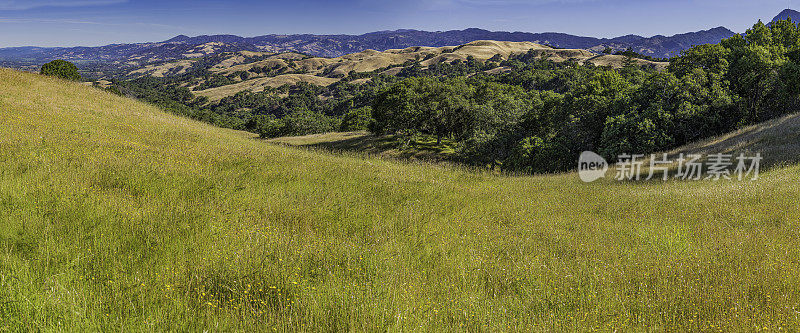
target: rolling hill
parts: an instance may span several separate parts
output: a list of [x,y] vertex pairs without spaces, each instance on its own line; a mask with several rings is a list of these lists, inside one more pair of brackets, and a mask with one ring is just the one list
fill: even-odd
[[[219,128],[167,114],[155,107],[78,84],[4,69],[0,69],[0,239],[0,329],[13,331],[62,330],[182,331],[213,330],[445,331],[576,330],[591,327],[601,330],[797,330],[800,305],[800,247],[797,203],[800,169],[796,164],[774,168],[756,182],[701,182],[581,183],[575,174],[509,177],[451,167],[401,163],[276,146],[256,139],[250,134]],[[759,137],[775,129],[795,131],[795,127],[765,126]],[[797,124],[792,118],[779,124]]]
[[800,12],[790,9],[786,9],[773,18],[773,19],[770,23],[775,21],[791,19],[794,23],[800,22]]
[[[481,40],[490,40],[512,42],[528,42],[566,49],[583,49],[598,53],[608,48],[617,51],[631,50],[638,53],[656,58],[669,58],[695,45],[712,44],[736,34],[723,26],[711,29],[668,36],[659,35],[648,37],[629,35],[612,38],[585,37],[553,32],[539,33],[490,31],[476,28],[433,32],[407,29],[373,32],[360,35],[288,35],[274,34],[252,37],[244,37],[232,35],[205,35],[192,37],[180,35],[165,41],[110,45],[93,47],[20,47],[0,48],[0,66],[33,70],[42,64],[55,59],[63,59],[79,63],[84,71],[94,77],[100,77],[118,73],[119,68],[130,71],[150,64],[202,57],[215,54],[237,52],[299,53],[319,57],[334,58],[370,50],[384,51],[394,49],[404,49],[417,46],[440,47],[465,44]],[[792,18],[796,21],[800,15],[797,11],[787,9],[778,14],[773,20]]]
[[695,154],[708,155],[714,153],[722,153],[735,155],[744,154],[751,156],[759,152],[764,158],[763,163],[764,167],[777,167],[796,164],[800,163],[800,115],[794,114],[746,127],[739,130],[681,147],[669,152],[673,156],[680,154]]
[[[572,60],[582,64],[586,63],[617,68],[622,67],[626,60],[625,56],[620,55],[598,54],[582,49],[559,49],[528,42],[507,42],[483,40],[456,46],[434,47],[411,47],[403,49],[392,49],[381,52],[373,50],[368,50],[335,58],[310,57],[295,53],[238,52],[215,55],[195,60],[180,60],[150,65],[131,71],[123,76],[128,79],[146,76],[163,77],[180,76],[190,71],[199,69],[198,65],[206,66],[211,73],[229,77],[230,84],[201,89],[207,81],[190,79],[184,85],[192,90],[198,96],[208,97],[211,102],[216,102],[225,97],[232,96],[241,91],[261,92],[266,87],[276,88],[287,84],[292,85],[302,82],[324,86],[332,84],[354,73],[378,72],[394,75],[418,60],[422,69],[442,63],[464,62],[471,58],[483,62],[493,58],[501,60],[507,59],[513,54],[520,55],[531,51],[538,57],[560,62]],[[640,59],[631,59],[635,64],[662,69],[669,63],[651,61]],[[504,68],[497,68],[488,73],[502,72]],[[243,72],[247,74],[246,78],[240,77]]]
[[129,44],[118,44],[96,47],[63,47],[59,48],[21,47],[0,49],[0,62],[23,64],[41,64],[54,59],[62,59],[85,63],[99,62],[104,63],[113,63],[119,66],[133,65],[139,66],[151,63],[197,57],[224,52],[248,51],[281,53],[296,52],[321,57],[338,57],[371,49],[381,51],[419,46],[436,47],[465,44],[480,40],[490,40],[514,42],[529,42],[567,49],[585,49],[600,52],[607,48],[622,51],[629,49],[642,54],[660,58],[670,57],[695,45],[716,43],[735,34],[726,28],[718,28],[669,36],[660,35],[649,37],[630,35],[613,38],[598,38],[577,36],[561,33],[496,32],[474,28],[441,32],[433,32],[414,30],[381,31],[359,35],[268,35],[253,37],[243,37],[231,35],[218,35],[189,37],[182,35],[165,41]]

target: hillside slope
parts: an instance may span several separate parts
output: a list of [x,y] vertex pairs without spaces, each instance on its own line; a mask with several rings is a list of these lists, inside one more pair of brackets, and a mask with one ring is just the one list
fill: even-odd
[[706,155],[720,153],[735,155],[744,154],[748,156],[752,156],[757,153],[761,154],[764,159],[763,166],[768,168],[779,166],[792,165],[800,163],[800,114],[793,114],[741,129],[740,130],[697,142],[681,147],[669,152],[670,155],[689,154],[695,154]]
[[[539,57],[547,57],[558,62],[571,59],[581,62],[589,62],[602,66],[621,67],[625,56],[602,55],[581,49],[556,49],[548,46],[527,42],[507,42],[488,40],[480,40],[461,45],[438,47],[426,47],[418,46],[401,49],[392,49],[384,51],[367,50],[334,58],[308,57],[293,53],[281,53],[277,54],[245,52],[232,53],[221,58],[218,63],[211,68],[210,72],[227,75],[243,71],[249,71],[256,67],[278,70],[294,67],[313,74],[324,74],[330,76],[345,76],[352,71],[359,72],[371,72],[385,67],[402,65],[409,61],[422,60],[422,66],[429,66],[433,64],[458,60],[466,61],[469,56],[481,61],[485,61],[497,55],[504,59],[513,54],[523,54],[533,49]],[[135,77],[141,75],[149,75],[159,77],[167,75],[179,75],[184,73],[173,70],[177,68],[184,69],[191,66],[192,60],[182,60],[146,66],[130,72],[127,77]],[[640,59],[633,59],[639,64],[663,68],[667,63],[649,61]],[[264,60],[245,62],[244,54],[251,56],[263,56]]]
[[686,182],[623,184],[603,182],[584,185],[572,174],[542,177],[499,177],[460,169],[340,156],[270,145],[244,133],[221,129],[164,113],[151,106],[77,84],[0,69],[0,265],[0,330],[241,331],[292,330],[389,331],[623,330],[800,330],[796,318],[800,305],[800,212],[795,209],[800,191],[798,166],[775,169],[756,182]]
[[[230,84],[206,89],[199,89],[206,81],[193,78],[185,78],[184,86],[191,88],[197,96],[206,96],[213,102],[246,90],[257,92],[263,91],[265,87],[275,88],[285,84],[293,84],[304,82],[322,86],[330,85],[354,73],[380,72],[395,75],[403,69],[418,61],[422,69],[426,69],[437,64],[459,62],[464,62],[472,58],[482,63],[496,56],[505,61],[512,55],[520,55],[531,51],[538,57],[558,62],[572,60],[582,64],[589,63],[599,66],[618,68],[624,66],[627,57],[619,55],[601,55],[582,49],[559,49],[528,42],[507,42],[483,40],[456,46],[435,47],[411,47],[403,49],[392,49],[381,52],[372,49],[335,58],[308,57],[294,53],[271,54],[267,53],[240,52],[213,56],[213,65],[208,69],[212,73],[230,78]],[[199,59],[167,62],[143,67],[129,72],[125,77],[132,78],[147,76],[159,77],[170,76],[178,76],[186,73],[197,62],[207,65],[211,60]],[[665,68],[669,63],[651,61],[640,59],[631,59],[635,64],[660,69]],[[239,75],[244,72],[248,76],[244,78]]]
[[229,35],[180,36],[161,42],[110,45],[97,47],[73,47],[51,48],[32,47],[0,48],[0,61],[41,63],[58,58],[76,61],[98,61],[122,64],[133,62],[142,65],[152,62],[174,60],[224,52],[249,51],[274,52],[297,52],[322,57],[336,57],[372,49],[380,51],[418,46],[437,47],[463,44],[481,40],[491,40],[545,44],[560,48],[591,49],[600,52],[608,46],[620,52],[628,49],[655,57],[670,57],[691,46],[717,42],[736,34],[723,27],[671,36],[660,35],[649,37],[630,35],[613,38],[602,38],[586,37],[554,32],[536,33],[492,31],[474,28],[439,32],[412,30],[381,31],[358,35],[268,35],[253,37],[244,37]]
[[777,21],[782,20],[786,20],[791,19],[794,23],[800,22],[800,12],[790,9],[785,9],[780,13],[772,19],[772,21],[767,25],[771,25],[771,23]]

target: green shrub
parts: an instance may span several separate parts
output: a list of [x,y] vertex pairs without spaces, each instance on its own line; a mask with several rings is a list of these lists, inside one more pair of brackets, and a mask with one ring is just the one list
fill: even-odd
[[374,121],[372,117],[372,108],[368,106],[364,107],[353,109],[346,113],[343,118],[340,127],[340,131],[346,132],[353,131],[359,131],[368,130],[370,127],[372,122]]
[[304,109],[300,109],[289,114],[282,118],[281,120],[283,124],[283,136],[294,136],[330,132],[335,130],[338,126],[338,120],[327,116],[319,112],[311,111]]
[[70,62],[63,60],[55,60],[43,65],[39,74],[56,77],[68,80],[76,81],[80,81],[82,79],[80,74],[79,74],[77,66]]
[[285,136],[297,136],[328,132],[334,131],[338,125],[338,120],[318,112],[301,109],[284,116],[285,117],[279,119],[272,115],[262,115],[256,116],[253,120],[256,131],[263,138],[271,138]]

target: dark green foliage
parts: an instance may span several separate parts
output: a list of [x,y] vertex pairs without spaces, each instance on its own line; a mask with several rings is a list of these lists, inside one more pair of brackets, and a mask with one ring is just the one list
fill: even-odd
[[[672,60],[667,72],[660,72],[635,66],[632,58],[659,60],[642,56],[630,50],[616,53],[629,57],[624,67],[616,70],[566,62],[559,64],[540,59],[532,53],[515,56],[501,64],[513,69],[510,73],[494,77],[477,75],[467,80],[462,74],[474,72],[473,65],[456,63],[430,68],[428,73],[461,79],[408,79],[384,90],[375,101],[375,130],[379,133],[414,134],[446,136],[458,142],[460,155],[466,163],[489,166],[499,166],[508,171],[547,172],[572,169],[581,151],[593,150],[613,160],[622,153],[650,153],[664,150],[696,140],[800,110],[800,29],[788,22],[778,22],[769,27],[759,23],[744,36],[735,36],[717,45],[703,45],[688,50]],[[498,94],[482,99],[476,93],[490,82],[510,85]],[[515,92],[510,87],[521,87],[540,94]]]
[[76,81],[80,81],[82,79],[80,74],[79,74],[77,66],[70,62],[63,60],[55,60],[45,64],[41,67],[40,74],[50,76],[56,77],[68,80]]
[[283,128],[281,123],[279,119],[272,115],[259,115],[252,118],[248,125],[251,128],[263,138],[271,138],[280,136]]
[[421,134],[435,135],[440,141],[445,136],[461,135],[463,115],[469,115],[471,106],[468,97],[470,87],[460,79],[442,80],[431,78],[407,79],[380,94],[375,101],[373,114],[376,122],[373,130],[382,133],[394,133],[410,136]]
[[[630,49],[625,50],[627,51],[619,51],[613,54],[618,55],[620,55],[625,56],[631,58],[635,58],[647,60],[651,61],[664,62],[669,61],[669,59],[657,58],[650,56],[643,55],[634,51]],[[609,48],[608,48],[602,52],[608,54],[609,54],[614,51]]]
[[373,127],[372,107],[367,106],[359,108],[352,109],[343,116],[339,130],[344,132],[355,131],[360,131],[367,130]]
[[263,138],[269,138],[293,135],[303,135],[330,132],[335,130],[338,126],[339,121],[336,119],[317,112],[311,111],[304,109],[299,109],[288,114],[281,118],[277,118],[272,115],[264,115],[256,116],[253,122],[257,132]]
[[[312,134],[335,130],[350,131],[368,129],[378,134],[396,135],[407,140],[420,136],[445,140],[456,149],[456,156],[465,163],[517,172],[554,172],[573,169],[581,151],[592,150],[612,160],[622,153],[646,154],[664,150],[800,110],[800,29],[790,22],[776,22],[769,27],[759,22],[744,35],[736,35],[716,45],[697,46],[672,59],[666,71],[636,65],[634,58],[656,60],[629,50],[616,53],[628,57],[623,67],[615,69],[570,61],[556,62],[543,58],[535,52],[513,55],[504,61],[499,55],[484,63],[473,58],[423,67],[418,59],[407,62],[397,76],[378,74],[396,65],[365,73],[351,73],[339,82],[324,88],[304,83],[256,92],[242,92],[213,104],[202,98],[195,98],[182,82],[191,82],[204,88],[233,82],[232,78],[211,74],[207,63],[182,77],[161,79],[147,78],[122,83],[123,91],[163,106],[175,112],[224,126],[257,132],[263,137]],[[490,76],[483,72],[498,66],[509,68],[506,73]],[[269,68],[255,68],[250,71],[259,76],[276,74]],[[250,74],[242,72],[231,75],[237,80],[250,78]],[[366,83],[352,84],[356,79],[369,79]]]
[[503,61],[503,58],[501,54],[495,54],[493,57],[487,60],[488,62],[492,62],[499,63]]
[[104,90],[113,94],[121,96],[125,96],[124,95],[120,89],[115,86],[110,86],[112,87],[104,88]]
[[203,83],[194,88],[195,92],[196,91],[204,90],[212,88],[219,87],[236,83],[237,82],[228,77],[216,74],[211,74],[206,76]]
[[157,105],[170,112],[195,119],[208,122],[218,126],[239,129],[243,129],[247,118],[234,117],[229,115],[217,113],[202,107],[208,100],[203,97],[196,97],[186,88],[174,84],[175,79],[169,78],[163,78],[145,77],[139,79],[117,83],[115,87],[123,93]]

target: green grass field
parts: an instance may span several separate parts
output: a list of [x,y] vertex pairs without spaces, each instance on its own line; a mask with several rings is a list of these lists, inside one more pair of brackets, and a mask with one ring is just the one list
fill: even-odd
[[775,167],[756,182],[581,183],[576,175],[504,177],[457,168],[324,153],[269,144],[244,133],[217,128],[164,113],[150,106],[81,85],[0,69],[0,331],[413,331],[712,330],[800,330],[800,167]]
[[334,132],[301,136],[281,137],[266,140],[267,142],[295,147],[299,147],[351,155],[356,154],[362,157],[367,157],[433,163],[446,163],[455,162],[453,156],[455,144],[446,140],[439,144],[435,137],[421,137],[408,140],[389,135],[381,136],[371,135],[367,132]]

